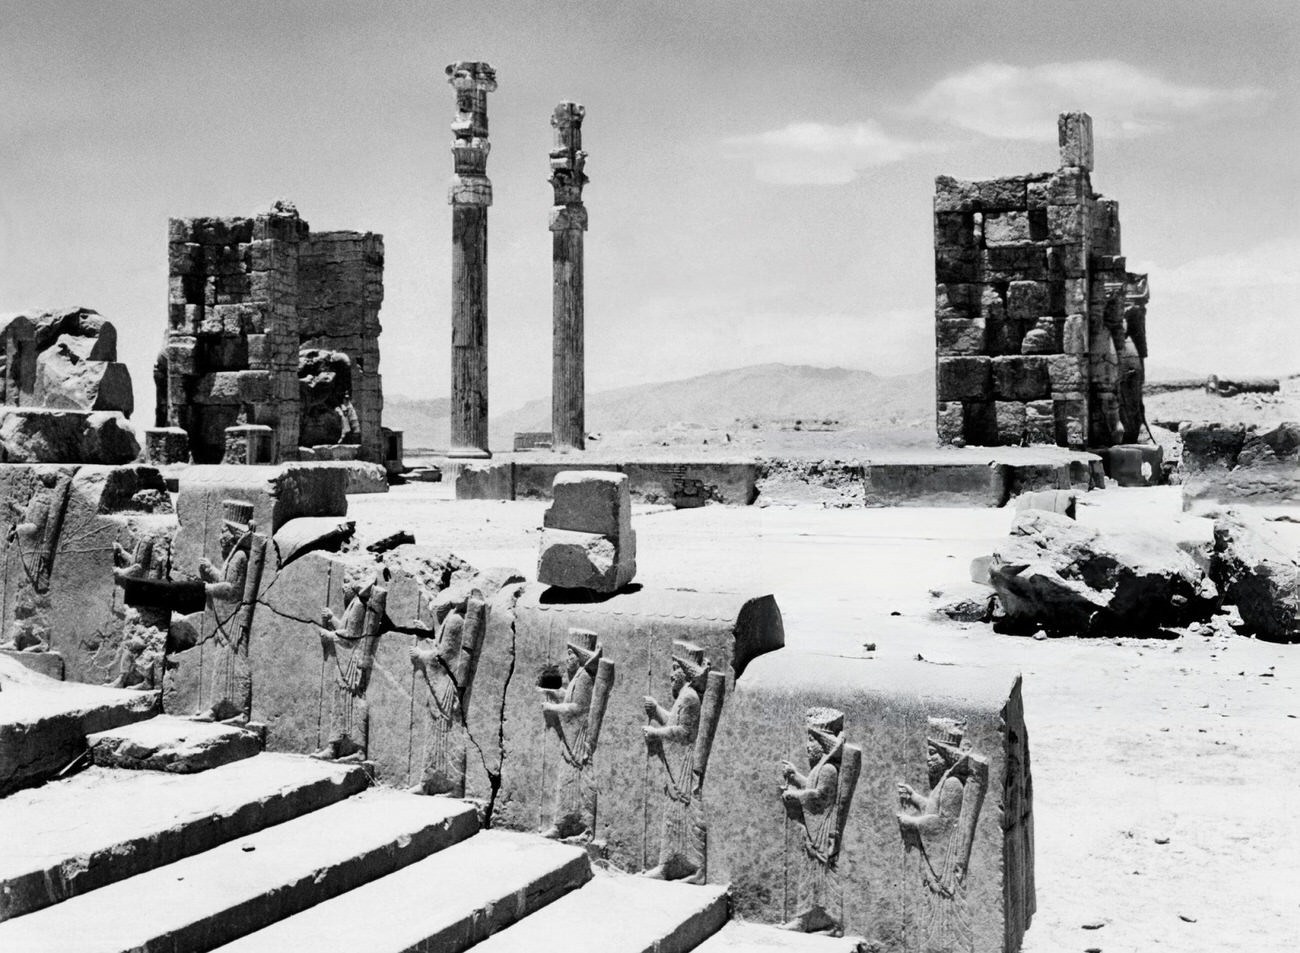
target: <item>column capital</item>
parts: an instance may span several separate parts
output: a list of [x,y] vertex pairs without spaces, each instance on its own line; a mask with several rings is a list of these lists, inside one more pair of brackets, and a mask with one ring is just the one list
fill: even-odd
[[582,189],[589,180],[584,171],[587,153],[582,150],[581,128],[586,109],[580,104],[563,100],[554,109],[550,120],[554,131],[553,147],[550,152],[551,182],[554,192],[554,208],[551,215],[551,231],[569,228],[586,229],[587,219],[585,210],[582,206]]
[[491,184],[486,174],[486,164],[490,149],[488,138],[487,94],[497,88],[495,71],[488,63],[479,61],[458,61],[445,67],[449,82],[455,89],[457,114],[452,123],[454,172],[448,194],[448,202],[454,205],[492,205]]

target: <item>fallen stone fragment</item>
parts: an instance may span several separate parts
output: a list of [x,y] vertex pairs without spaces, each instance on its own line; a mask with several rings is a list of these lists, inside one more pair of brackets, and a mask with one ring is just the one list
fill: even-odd
[[1195,561],[1171,540],[1138,533],[1104,533],[1057,514],[1031,510],[1017,514],[1009,539],[998,546],[990,562],[990,580],[1005,616],[1002,624],[1007,630],[1029,633],[1040,627],[1051,635],[1148,635],[1163,627],[1177,627],[1208,618],[1217,604],[1218,591]]
[[1278,642],[1300,642],[1300,561],[1295,543],[1284,535],[1280,525],[1250,519],[1238,513],[1231,512],[1215,519],[1215,549],[1210,573],[1224,594],[1225,600],[1237,606],[1245,631],[1267,641]]
[[90,735],[87,740],[94,763],[99,766],[187,773],[202,771],[255,755],[260,751],[261,745],[255,733],[230,725],[195,721],[160,714],[153,718]]
[[603,593],[616,592],[631,582],[635,574],[635,533],[631,527],[631,503],[628,477],[622,473],[601,471],[565,471],[556,475],[552,488],[553,502],[544,515],[537,579],[542,583],[567,589],[585,589]]

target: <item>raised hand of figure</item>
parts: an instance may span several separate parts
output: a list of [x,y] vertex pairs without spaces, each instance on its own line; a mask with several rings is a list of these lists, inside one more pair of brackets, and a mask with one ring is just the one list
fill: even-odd
[[783,779],[787,784],[793,781],[798,772],[794,765],[788,761],[783,761],[781,765],[782,767],[782,775]]
[[643,704],[644,710],[648,718],[655,719],[658,709],[658,702],[651,696],[643,696]]
[[903,782],[899,782],[897,788],[900,804],[905,807],[913,806],[918,799],[916,792],[911,786]]

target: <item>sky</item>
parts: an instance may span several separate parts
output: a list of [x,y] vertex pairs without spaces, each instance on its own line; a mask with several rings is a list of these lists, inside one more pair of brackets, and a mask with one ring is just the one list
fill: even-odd
[[932,198],[935,175],[979,178],[1056,168],[1056,114],[1074,108],[1092,114],[1097,141],[1093,188],[1118,201],[1130,270],[1150,272],[1150,368],[1239,374],[1300,373],[1300,220],[1295,157],[1300,154],[1300,10],[1292,0],[1162,2],[971,0],[754,0],[420,3],[252,2],[0,1],[0,312],[84,305],[114,321],[141,407],[152,407],[151,365],[166,326],[166,223],[169,216],[253,214],[287,198],[315,229],[373,230],[386,236],[381,368],[388,396],[437,397],[449,394],[451,209],[446,203],[454,97],[444,66],[460,58],[490,61],[500,84],[489,100],[495,203],[489,214],[490,407],[495,414],[550,392],[549,114],[562,99],[584,103],[590,227],[586,237],[587,384],[589,392],[772,361],[850,367],[886,374],[914,372],[933,364]]

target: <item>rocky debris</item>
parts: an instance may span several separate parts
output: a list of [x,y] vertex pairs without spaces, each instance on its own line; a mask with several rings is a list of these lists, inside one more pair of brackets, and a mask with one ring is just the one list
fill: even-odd
[[253,756],[261,750],[260,740],[254,732],[229,725],[160,715],[153,718],[90,735],[87,740],[94,764],[104,767],[165,771],[175,773],[194,773]]
[[1017,514],[1010,537],[995,549],[990,564],[990,578],[1004,616],[1000,624],[1008,631],[1031,632],[1039,628],[1051,635],[1151,635],[1161,628],[1183,626],[1209,617],[1218,602],[1218,590],[1192,558],[1171,540],[1137,533],[1103,533],[1058,514],[1031,510]]
[[304,348],[299,353],[298,376],[302,416],[300,426],[300,443],[310,447],[318,444],[359,443],[360,433],[352,428],[356,413],[351,404],[352,386],[352,361],[346,353],[318,348]]
[[1123,487],[1159,485],[1163,479],[1164,469],[1163,448],[1158,444],[1124,444],[1107,448],[1101,452],[1107,475]]
[[117,361],[116,331],[113,325],[92,309],[78,307],[5,317],[1,334],[14,343],[14,365],[5,376],[12,387],[0,391],[0,403],[57,409],[89,411],[118,411],[129,417],[134,408],[130,375],[125,365]]
[[1182,478],[1185,500],[1214,499],[1223,501],[1286,502],[1300,499],[1300,422],[1284,421],[1270,426],[1214,423],[1183,423],[1179,429],[1182,445]]
[[78,463],[119,465],[129,463],[139,457],[140,447],[134,432],[118,412],[93,412],[24,407],[0,411],[0,463]]
[[556,475],[552,490],[553,502],[544,515],[537,579],[545,584],[568,589],[584,589],[605,593],[615,592],[629,584],[635,574],[635,533],[631,527],[631,504],[628,478],[625,474],[601,471],[565,471]]
[[1215,546],[1210,573],[1227,601],[1236,605],[1241,615],[1244,630],[1264,640],[1289,643],[1300,642],[1300,561],[1297,557],[1295,533],[1289,539],[1278,525],[1251,519],[1239,513],[1230,512],[1215,518]]
[[1230,397],[1242,393],[1277,393],[1280,389],[1280,380],[1276,378],[1240,378],[1236,379],[1222,378],[1212,374],[1205,382],[1204,386],[1206,393],[1226,397]]
[[989,586],[976,583],[971,583],[953,587],[948,591],[936,591],[937,597],[942,600],[936,611],[942,617],[958,622],[987,622],[991,620],[995,594]]

